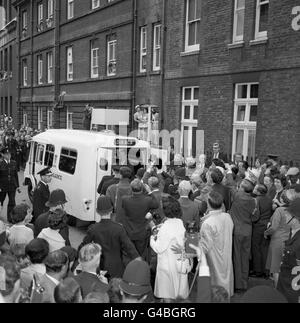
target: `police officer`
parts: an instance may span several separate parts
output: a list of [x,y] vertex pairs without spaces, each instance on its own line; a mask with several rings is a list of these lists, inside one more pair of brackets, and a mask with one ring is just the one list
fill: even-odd
[[34,223],[38,216],[42,214],[42,213],[46,213],[49,209],[46,205],[46,202],[49,200],[50,194],[49,186],[48,185],[51,181],[52,177],[52,173],[49,166],[39,172],[38,176],[39,174],[41,179],[33,193],[33,218],[32,222]]
[[17,189],[20,194],[19,183],[17,165],[16,161],[11,160],[11,154],[8,148],[3,148],[0,152],[4,158],[0,163],[0,202],[2,208],[7,194],[9,199],[7,210],[7,221],[11,223],[11,217],[10,213],[16,204],[15,199]]

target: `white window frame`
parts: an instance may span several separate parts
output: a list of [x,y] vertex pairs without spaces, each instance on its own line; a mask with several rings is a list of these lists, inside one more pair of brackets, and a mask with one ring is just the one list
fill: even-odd
[[[160,24],[158,24],[154,26],[153,35],[153,71],[160,71],[161,67],[161,35],[162,25]],[[158,57],[160,58],[157,60],[157,52],[159,53]],[[159,35],[159,40],[157,36],[157,35]],[[157,31],[158,29],[158,33]]]
[[[185,52],[199,51],[200,49],[200,44],[188,45],[189,39],[189,25],[193,23],[197,23],[197,22],[201,23],[201,17],[191,21],[187,20],[189,19],[189,1],[191,0],[186,0],[186,10],[185,33]],[[199,0],[200,1],[200,5],[202,5],[202,1]],[[198,33],[198,30],[197,31]]]
[[67,19],[69,20],[73,18],[74,18],[74,0],[68,0],[67,5]]
[[41,130],[42,129],[43,119],[43,109],[42,107],[38,107],[38,130]]
[[28,15],[27,10],[24,10],[22,13],[22,30],[24,30],[24,31],[28,29]]
[[37,68],[38,83],[39,85],[43,84],[43,59],[42,55],[38,55],[37,58],[38,63],[37,61],[38,69]]
[[48,129],[52,129],[53,127],[53,110],[48,109],[47,114],[47,127]]
[[[112,76],[116,75],[116,66],[115,68],[115,72],[110,72],[109,66],[111,62],[112,63],[116,65],[116,52],[117,40],[111,40],[113,41],[108,41],[107,46],[107,76]],[[111,48],[113,49],[113,54],[111,59]]]
[[42,22],[43,23],[44,14],[44,10],[43,3],[39,3],[38,6],[38,24],[39,26]]
[[[189,87],[183,87],[182,90],[182,99],[181,120],[181,153],[184,154],[184,139],[185,141],[184,132],[184,128],[188,126],[188,133],[187,144],[188,156],[192,156],[193,144],[193,139],[196,140],[196,138],[193,138],[193,129],[198,128],[198,119],[194,119],[194,110],[195,106],[197,106],[199,110],[199,99],[195,99],[195,95],[194,94],[197,88],[199,92],[199,87],[197,86],[193,86]],[[185,119],[185,106],[190,106],[190,117],[187,119]],[[185,90],[187,89],[191,89],[191,99],[189,100],[185,98]]]
[[99,76],[99,49],[98,47],[94,47],[94,45],[95,44],[91,43],[91,73],[90,71],[91,78],[98,78]]
[[[244,3],[244,7],[239,8],[237,7],[238,3],[239,0],[235,0],[234,7],[234,17],[233,34],[233,43],[243,42],[244,38],[244,24],[243,27],[243,34],[241,35],[237,35],[238,19],[238,14],[240,11],[244,11],[244,20],[245,18],[245,1]],[[245,23],[245,20],[244,21]]]
[[268,31],[259,31],[260,24],[260,20],[261,6],[267,4],[269,5],[269,0],[257,0],[256,11],[256,15],[255,32],[255,40],[266,40],[268,36]]
[[66,125],[66,129],[71,129],[69,130],[73,129],[73,112],[70,112],[68,108],[67,110],[67,113],[66,118],[67,116]]
[[74,73],[73,53],[73,48],[74,47],[71,46],[67,47],[67,81],[73,81]]
[[[251,88],[252,85],[259,85],[258,81],[252,83],[239,83],[235,84],[235,91],[234,110],[233,131],[232,154],[233,157],[236,153],[237,135],[237,131],[241,130],[244,131],[243,146],[243,151],[237,153],[242,153],[243,157],[246,158],[248,157],[248,153],[249,131],[257,131],[257,122],[250,121],[250,114],[251,106],[257,106],[258,108],[258,104],[259,98],[250,98]],[[237,121],[238,111],[238,106],[246,106],[245,115],[245,121]],[[238,98],[238,87],[243,85],[247,85],[247,98]],[[251,156],[254,157],[256,156]]]
[[[140,72],[142,73],[146,72],[147,68],[147,26],[143,26],[140,30]],[[146,68],[143,67],[143,62],[144,58],[146,61]]]
[[23,67],[23,86],[28,86],[28,69],[27,60],[23,60],[23,65],[22,63]]
[[25,128],[28,124],[28,117],[27,113],[23,113],[23,125]]
[[100,6],[100,0],[92,0],[92,8],[93,10],[99,8]]
[[53,18],[54,14],[54,0],[48,0],[47,13],[47,17],[48,19]]
[[53,82],[53,52],[48,52],[47,55],[47,82],[48,84],[52,84]]

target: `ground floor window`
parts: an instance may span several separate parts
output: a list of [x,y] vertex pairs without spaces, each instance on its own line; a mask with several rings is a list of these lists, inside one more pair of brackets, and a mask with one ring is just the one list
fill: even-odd
[[53,112],[52,110],[48,110],[47,115],[47,128],[49,129],[53,128]]
[[73,129],[73,113],[68,110],[67,111],[67,118],[66,123],[67,129]]
[[43,128],[43,109],[42,107],[38,107],[38,130],[42,130]]
[[29,126],[28,125],[28,117],[27,113],[23,113],[23,127]]
[[246,159],[255,159],[256,151],[256,132],[257,126],[258,104],[258,99],[259,83],[246,83],[244,84],[236,84],[235,87],[234,113],[233,128],[233,136],[232,155],[240,154]]

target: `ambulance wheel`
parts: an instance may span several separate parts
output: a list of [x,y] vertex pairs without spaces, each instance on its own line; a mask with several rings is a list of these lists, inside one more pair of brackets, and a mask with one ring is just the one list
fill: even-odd
[[31,181],[30,183],[27,188],[28,188],[28,196],[32,204],[33,202],[33,187]]

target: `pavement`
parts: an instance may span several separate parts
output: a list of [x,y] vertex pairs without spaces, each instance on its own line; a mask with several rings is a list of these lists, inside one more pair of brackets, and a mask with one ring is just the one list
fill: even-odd
[[[72,246],[77,249],[81,243],[86,233],[86,230],[82,228],[70,227],[70,241]],[[32,205],[28,196],[27,190],[27,186],[23,186],[24,178],[24,173],[22,170],[19,174],[19,181],[20,185],[21,193],[16,193],[16,203],[18,204],[22,203],[26,203],[31,206]],[[255,278],[249,277],[249,289],[256,286],[263,285],[269,286],[273,286],[273,281],[261,278]],[[4,202],[4,206],[0,212],[0,220],[6,221],[6,216],[8,200],[8,196]],[[231,298],[231,303],[237,303],[241,302],[241,299],[244,293],[236,294]],[[197,285],[196,283],[191,293],[190,299],[191,303],[196,301],[197,289]]]

